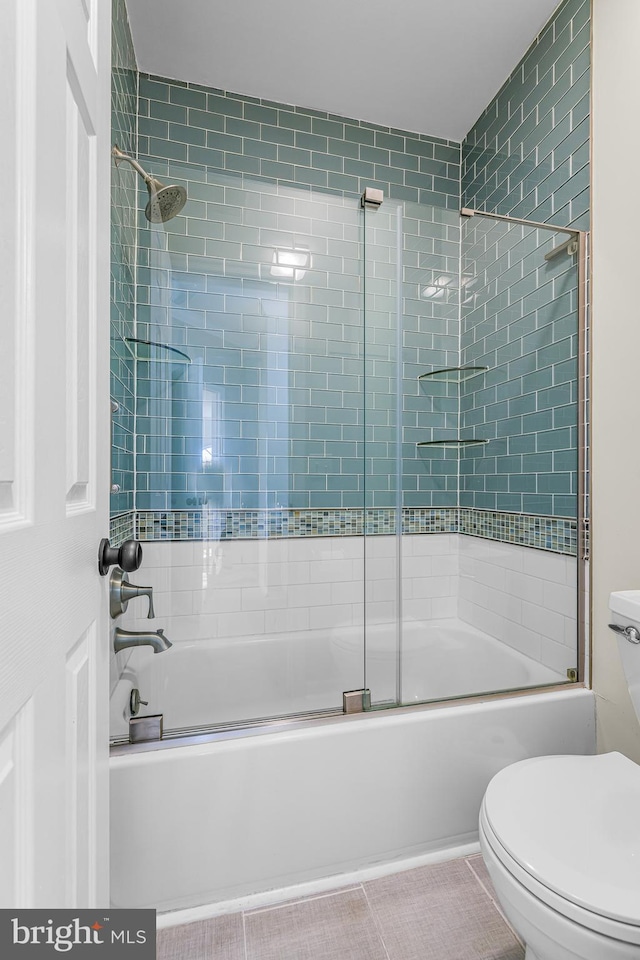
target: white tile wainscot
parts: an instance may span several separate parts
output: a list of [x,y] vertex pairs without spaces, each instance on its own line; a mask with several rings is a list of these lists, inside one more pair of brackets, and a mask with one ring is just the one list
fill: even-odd
[[522,653],[561,673],[576,666],[577,624],[577,558],[535,549],[471,537],[460,536],[460,592],[458,611],[460,619],[488,633]]
[[459,550],[460,536],[456,534],[418,534],[403,536],[402,541],[402,569],[403,615],[405,619],[417,620],[450,618],[457,616],[459,588]]
[[[362,626],[363,622],[365,566],[367,583],[368,622],[385,623],[395,620],[397,609],[398,540],[393,536],[375,536],[212,541],[143,543],[144,560],[142,567],[131,580],[153,586],[156,620],[173,642],[325,628]],[[402,564],[404,616],[416,620],[455,616],[457,602],[458,534],[421,534],[402,537]],[[120,622],[131,630],[149,629],[144,602],[133,602]]]
[[[291,538],[279,540],[172,541],[143,543],[143,568],[129,578],[135,583],[153,586],[156,617],[151,623],[146,617],[146,599],[134,600],[116,624],[130,630],[164,629],[172,643],[302,635],[312,630],[358,638],[363,630],[366,601],[368,628],[383,629],[385,649],[396,643],[395,623],[398,611],[397,573],[402,575],[401,607],[404,626],[419,632],[427,622],[460,619],[538,662],[563,674],[576,663],[576,559],[558,554],[456,534],[408,534],[401,538],[401,557],[396,536]],[[112,658],[112,691],[129,660],[130,650]]]

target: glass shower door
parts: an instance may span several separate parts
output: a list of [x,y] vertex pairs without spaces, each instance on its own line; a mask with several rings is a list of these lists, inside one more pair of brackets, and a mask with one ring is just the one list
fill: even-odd
[[426,395],[421,377],[435,365],[444,368],[459,363],[459,213],[427,205],[386,199],[378,209],[365,207],[364,273],[365,291],[365,499],[366,503],[365,570],[365,674],[374,707],[394,706],[438,698],[432,680],[434,668],[430,638],[440,622],[453,616],[457,605],[456,586],[457,559],[453,537],[457,516],[458,452],[447,447],[432,448],[429,458],[423,456],[424,445],[441,436],[455,437],[458,429],[458,398],[449,384],[440,382],[432,396]]
[[582,467],[585,381],[579,358],[584,354],[583,264],[584,236],[570,230],[480,214],[462,217],[461,259],[461,367],[483,368],[460,383],[460,431],[469,442],[460,448],[460,585],[459,618],[486,638],[487,648],[498,653],[491,671],[478,674],[493,689],[513,689],[575,682],[581,671],[579,651],[583,645],[584,571],[579,535],[584,507]]
[[[343,710],[343,692],[364,687],[363,414],[362,219],[357,199],[289,187],[175,163],[165,174],[187,186],[192,212],[184,235],[185,218],[140,230],[145,259],[139,271],[143,294],[137,333],[139,398],[138,506],[145,534],[169,560],[161,574],[174,609],[164,625],[172,641],[171,660],[194,656],[200,665],[182,668],[195,679],[190,722],[165,717],[165,728],[243,723],[278,717]],[[165,704],[174,681],[169,656],[152,658]]]
[[363,473],[364,511],[364,640],[365,682],[372,709],[396,706],[401,702],[402,559],[401,544],[402,514],[402,373],[403,349],[401,272],[402,268],[403,205],[386,198],[379,207],[365,204],[363,208],[364,302],[363,350],[364,469]]
[[429,205],[384,201],[380,208],[364,210],[365,356],[365,680],[374,708],[447,699],[573,682],[578,676],[579,591],[580,562],[577,557],[579,412],[579,238],[575,232],[478,214],[471,217]]

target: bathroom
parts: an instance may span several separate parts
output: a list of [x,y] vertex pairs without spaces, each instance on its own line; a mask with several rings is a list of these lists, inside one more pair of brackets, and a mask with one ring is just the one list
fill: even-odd
[[[9,435],[2,485],[7,589],[6,644],[26,629],[31,639],[14,654],[3,688],[3,809],[13,832],[3,903],[24,905],[103,904],[157,908],[160,946],[167,956],[191,955],[188,937],[220,937],[220,955],[258,957],[256,942],[292,910],[289,928],[307,929],[293,909],[346,911],[369,899],[369,928],[350,931],[377,957],[381,915],[412,876],[447,884],[455,874],[478,910],[478,932],[489,921],[485,956],[522,956],[523,948],[498,911],[479,856],[478,813],[490,777],[517,760],[551,754],[621,754],[640,761],[640,736],[610,623],[609,594],[635,587],[635,457],[626,424],[634,401],[631,244],[617,156],[635,134],[624,118],[633,112],[632,31],[601,2],[542,3],[483,101],[458,129],[335,100],[297,99],[287,91],[183,73],[161,54],[142,2],[83,5],[59,0],[60,15],[14,4],[12,21],[24,58],[7,57],[7,79],[23,93],[7,120],[17,146],[6,163],[19,188],[8,202],[18,236],[7,287],[23,323],[11,328],[5,388],[19,428]],[[186,203],[164,222],[148,220],[142,172],[186,191]],[[26,601],[35,550],[48,561],[41,604]],[[63,763],[67,784],[43,819],[40,783],[54,783]],[[111,109],[101,75],[107,28],[112,31]],[[106,218],[111,220],[111,312],[95,291],[107,288]],[[197,50],[194,28],[166,28],[177,49],[181,30]],[[67,100],[48,90],[41,55]],[[109,536],[101,574],[96,571],[95,546]],[[65,244],[44,243],[62,218]],[[439,907],[444,930],[451,926],[451,899]],[[141,557],[118,552],[131,539],[142,545]],[[467,955],[449,929],[449,955]],[[488,32],[476,10],[475,47]],[[61,379],[38,375],[52,364],[67,373]],[[111,855],[106,848],[110,780]]]

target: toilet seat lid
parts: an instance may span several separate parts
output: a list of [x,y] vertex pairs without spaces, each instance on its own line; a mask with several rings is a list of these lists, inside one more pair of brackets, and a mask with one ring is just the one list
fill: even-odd
[[596,914],[640,927],[640,767],[618,752],[594,756],[557,756],[536,758],[518,762],[500,771],[489,784],[485,796],[484,809],[491,829],[508,854],[535,879],[561,896]]

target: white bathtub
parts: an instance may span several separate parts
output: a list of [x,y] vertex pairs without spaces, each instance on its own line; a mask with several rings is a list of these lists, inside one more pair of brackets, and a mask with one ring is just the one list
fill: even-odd
[[128,738],[130,692],[135,686],[148,703],[141,713],[164,715],[164,731],[331,710],[342,710],[342,691],[370,687],[373,703],[396,702],[398,670],[401,678],[400,702],[406,704],[565,682],[565,676],[524,655],[470,625],[455,619],[407,622],[403,626],[401,655],[398,659],[394,626],[377,625],[367,630],[366,657],[361,628],[349,627],[329,630],[177,643],[165,653],[154,655],[149,648],[135,649],[111,698],[111,731],[114,738]]
[[562,691],[433,707],[404,708],[357,716],[302,722],[276,732],[246,733],[187,746],[171,740],[156,749],[137,752],[126,747],[114,748],[111,763],[112,900],[115,907],[150,907],[165,911],[228,900],[390,862],[405,866],[412,858],[476,840],[478,813],[483,793],[491,777],[506,764],[528,757],[546,754],[589,754],[595,751],[594,703],[591,692],[576,687]]

